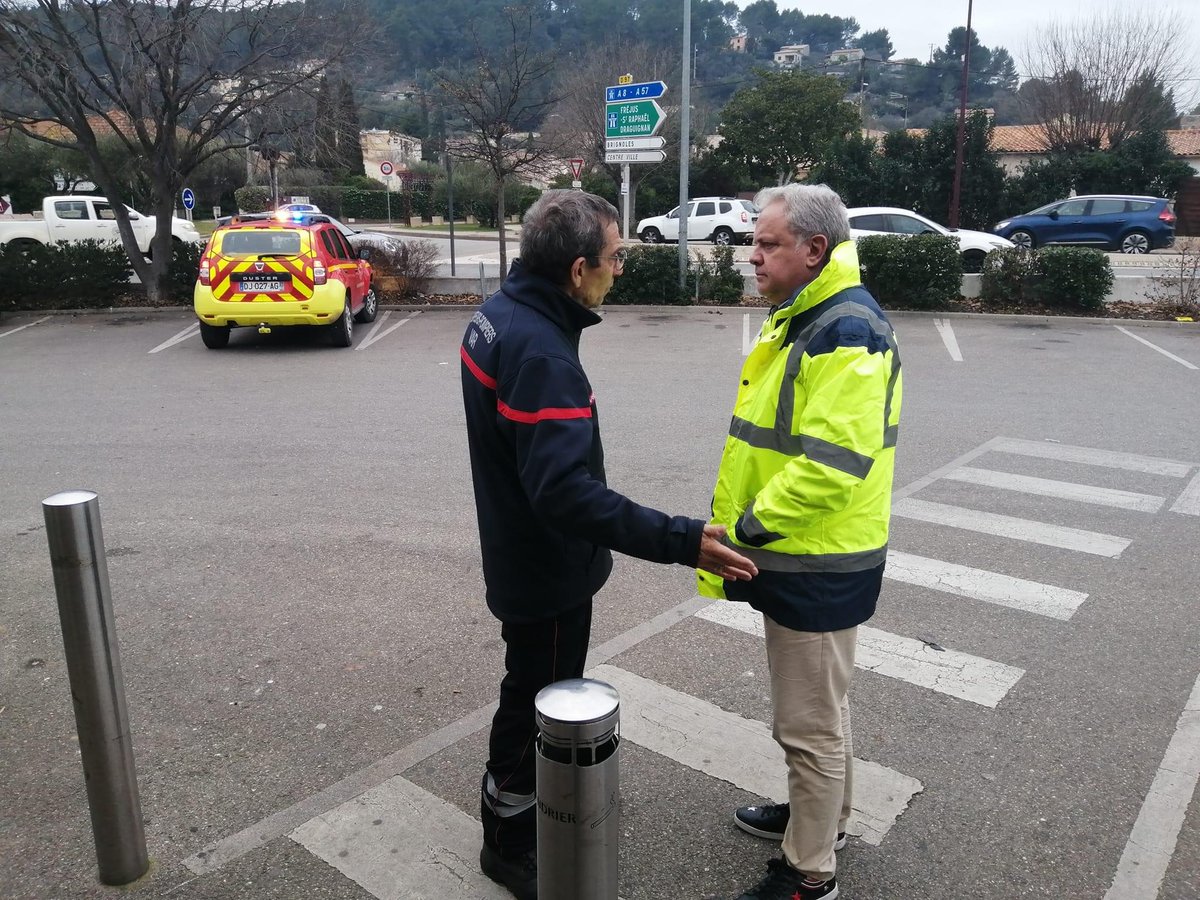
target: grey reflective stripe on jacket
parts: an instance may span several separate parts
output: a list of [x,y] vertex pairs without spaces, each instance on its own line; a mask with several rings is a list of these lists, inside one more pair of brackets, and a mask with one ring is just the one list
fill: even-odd
[[729,435],[757,448],[775,451],[788,456],[804,455],[811,459],[862,479],[869,473],[873,460],[869,457],[812,436],[791,434],[791,419],[795,403],[795,381],[799,376],[803,354],[814,336],[837,319],[849,316],[863,319],[885,340],[892,354],[892,366],[884,407],[883,448],[896,447],[898,427],[889,425],[894,389],[900,370],[898,347],[894,334],[888,324],[869,308],[851,301],[834,304],[813,322],[802,330],[789,349],[777,404],[774,428],[759,426],[737,416],[733,416]]
[[766,571],[789,573],[848,573],[868,570],[885,563],[887,554],[887,545],[857,552],[830,554],[791,554],[734,544],[726,538],[722,542],[752,560],[759,569]]

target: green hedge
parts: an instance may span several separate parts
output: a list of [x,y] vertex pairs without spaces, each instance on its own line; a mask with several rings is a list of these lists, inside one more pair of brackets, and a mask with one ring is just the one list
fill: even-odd
[[948,236],[928,234],[911,236],[877,235],[862,237],[857,243],[863,283],[883,307],[937,308],[960,297],[963,269],[957,241]]
[[[90,240],[56,245],[35,245],[20,249],[6,245],[0,248],[0,283],[6,287],[0,296],[0,310],[81,309],[110,307],[119,297],[141,293],[142,287],[129,283],[134,271],[122,246]],[[168,274],[168,289],[175,302],[190,304],[204,245],[172,241],[172,262]]]
[[0,282],[5,288],[0,294],[0,310],[30,309],[101,308],[110,306],[115,298],[131,291],[130,278],[133,270],[123,247],[92,240],[68,243],[17,248],[7,244],[0,248]]
[[1101,251],[1087,248],[1051,246],[1036,251],[1037,268],[1035,277],[1037,293],[1041,300],[1051,305],[1092,309],[1101,308],[1113,285],[1113,274],[1106,255]]
[[695,287],[695,271],[689,267],[686,287],[681,290],[679,286],[679,266],[677,249],[673,247],[636,246],[629,248],[629,256],[621,276],[616,278],[613,287],[604,301],[608,304],[687,305],[691,303]]
[[1113,286],[1113,274],[1106,255],[1101,251],[1087,248],[1050,246],[1031,252],[1008,248],[991,252],[985,261],[982,275],[981,296],[986,301],[994,303],[1024,304],[1037,303],[1066,308],[1100,309]]

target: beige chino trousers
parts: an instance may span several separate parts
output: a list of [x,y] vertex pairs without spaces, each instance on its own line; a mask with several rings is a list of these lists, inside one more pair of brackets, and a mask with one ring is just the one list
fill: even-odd
[[831,632],[806,632],[785,628],[764,615],[766,646],[770,675],[774,719],[773,736],[784,750],[787,764],[790,817],[783,841],[783,855],[790,866],[811,878],[825,880],[833,876],[836,869],[834,846],[837,833],[845,831],[850,812],[852,789],[852,741],[847,690],[853,673],[857,627]]

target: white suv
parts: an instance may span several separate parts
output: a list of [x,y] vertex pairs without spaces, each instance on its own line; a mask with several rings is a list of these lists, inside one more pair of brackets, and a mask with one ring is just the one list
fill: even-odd
[[[759,211],[751,201],[728,197],[701,197],[688,202],[688,240],[709,240],[718,245],[728,245],[751,242]],[[644,219],[637,224],[637,235],[643,243],[679,242],[679,212],[677,207],[665,215]]]

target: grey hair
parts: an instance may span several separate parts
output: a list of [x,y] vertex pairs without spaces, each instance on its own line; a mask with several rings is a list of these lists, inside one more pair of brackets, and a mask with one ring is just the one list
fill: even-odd
[[830,249],[850,239],[850,228],[845,205],[839,195],[825,184],[806,185],[794,184],[765,188],[756,195],[754,203],[761,209],[777,201],[783,203],[788,230],[800,240],[818,234],[824,235],[828,239]]
[[618,212],[612,204],[597,195],[577,190],[546,190],[524,215],[520,244],[520,259],[526,270],[560,285],[568,283],[571,266],[577,258],[584,257],[592,267],[599,265],[598,257],[604,253],[606,241],[605,229],[618,220]]

